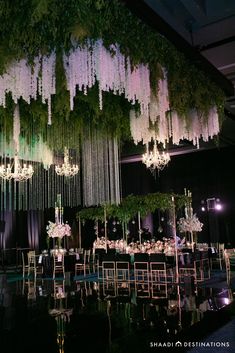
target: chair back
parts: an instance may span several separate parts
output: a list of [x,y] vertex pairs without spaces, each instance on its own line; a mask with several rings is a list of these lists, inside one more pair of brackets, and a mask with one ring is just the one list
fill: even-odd
[[219,243],[219,244],[218,248],[219,252],[224,252],[225,246],[225,244],[223,243]]
[[64,255],[62,254],[55,254],[54,252],[53,256],[54,266],[56,267],[60,266],[64,266]]
[[149,260],[149,255],[146,253],[135,253],[134,256],[134,262],[148,262]]
[[228,265],[230,269],[230,270],[234,271],[235,269],[235,252],[234,254],[230,254],[227,258]]
[[166,262],[166,258],[165,254],[161,253],[151,253],[149,256],[149,261],[152,262]]
[[124,262],[131,262],[131,258],[130,254],[120,254],[120,252],[117,256],[117,261]]
[[36,256],[35,251],[29,251],[27,254],[28,261],[28,265],[31,266],[37,267],[36,266]]
[[91,251],[92,250],[85,250],[84,253],[84,258],[83,256],[84,262],[86,264],[90,263]]
[[98,259],[100,263],[102,261],[102,257],[106,254],[106,250],[102,248],[98,248],[96,249],[95,250],[95,255]]
[[116,252],[116,249],[114,248],[110,248],[112,249],[107,249],[107,254],[113,256],[115,256]]
[[65,275],[64,258],[64,254],[60,253],[53,253],[53,278],[55,278],[57,272],[63,273],[63,278]]
[[203,259],[208,259],[208,251],[200,251],[201,259],[202,259],[205,260]]

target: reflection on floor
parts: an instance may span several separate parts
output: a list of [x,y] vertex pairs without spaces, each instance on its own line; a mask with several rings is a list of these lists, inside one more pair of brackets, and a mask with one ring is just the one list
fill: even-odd
[[[164,347],[165,351],[176,351],[175,342],[181,342],[192,339],[197,340],[200,333],[205,335],[214,330],[220,325],[228,321],[233,310],[233,291],[220,277],[216,277],[197,286],[193,285],[191,281],[186,281],[179,286],[173,284],[149,286],[142,282],[122,281],[117,282],[100,280],[94,276],[87,280],[71,280],[67,275],[65,280],[57,280],[9,277],[3,274],[0,278],[0,331],[1,353],[35,353],[40,352],[51,353],[100,352],[121,353],[132,352],[139,353],[159,351],[159,347]],[[181,351],[188,350],[181,347]]]

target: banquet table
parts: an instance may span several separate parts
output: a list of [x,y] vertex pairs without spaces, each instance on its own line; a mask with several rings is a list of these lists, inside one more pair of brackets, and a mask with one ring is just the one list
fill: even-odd
[[[42,254],[38,255],[37,265],[41,265],[43,268],[43,277],[52,277],[53,269],[53,255],[45,254]],[[71,272],[73,275],[75,272],[75,263],[79,261],[79,254],[65,254],[64,256],[64,260],[65,272]]]

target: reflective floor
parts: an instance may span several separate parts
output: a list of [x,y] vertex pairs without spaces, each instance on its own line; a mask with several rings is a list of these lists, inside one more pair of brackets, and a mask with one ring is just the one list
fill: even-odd
[[[66,353],[85,352],[123,353],[130,352],[142,353],[159,351],[159,346],[163,345],[164,351],[169,350],[176,351],[170,345],[178,341],[201,338],[229,320],[230,307],[233,303],[233,290],[227,286],[226,281],[215,273],[211,280],[196,286],[189,280],[179,286],[174,285],[160,286],[151,291],[143,284],[137,286],[132,282],[115,282],[98,280],[96,276],[92,276],[85,281],[70,279],[69,274],[65,280],[36,279],[30,278],[25,280],[14,275],[0,275],[0,331],[1,353],[35,353],[40,352],[47,353],[62,352]],[[166,341],[170,347],[165,347]]]

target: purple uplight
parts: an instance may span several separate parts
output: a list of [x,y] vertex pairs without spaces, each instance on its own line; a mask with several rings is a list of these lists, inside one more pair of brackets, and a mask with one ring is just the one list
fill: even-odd
[[222,210],[222,205],[219,203],[218,202],[215,206],[215,209],[219,211]]

